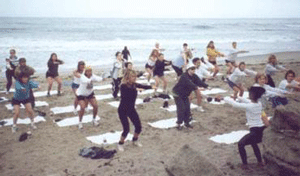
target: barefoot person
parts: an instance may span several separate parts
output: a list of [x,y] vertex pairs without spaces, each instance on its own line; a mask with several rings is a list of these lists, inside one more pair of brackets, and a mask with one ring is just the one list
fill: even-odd
[[[35,71],[32,67],[26,65],[26,59],[24,58],[20,58],[19,61],[19,66],[15,69],[15,73],[14,73],[16,77],[19,77],[21,73],[23,73],[29,76],[29,77],[33,75]],[[32,89],[30,89],[30,94],[29,98],[32,108],[33,110],[35,106],[35,100],[34,95]]]
[[112,84],[112,94],[114,98],[114,99],[119,100],[118,95],[120,88],[121,81],[123,77],[124,71],[124,62],[123,58],[122,53],[118,51],[115,55],[116,56],[116,60],[113,65],[112,76],[113,81]]
[[148,73],[147,78],[149,86],[150,85],[150,81],[152,74],[153,76],[153,71],[155,64],[156,61],[159,55],[159,51],[157,49],[153,49],[149,57],[148,61],[145,66],[146,72]]
[[200,80],[195,74],[195,69],[197,68],[193,65],[191,64],[187,66],[187,71],[183,74],[182,75],[177,83],[173,88],[172,92],[175,100],[177,111],[177,127],[180,131],[181,127],[181,124],[184,122],[185,127],[189,128],[193,128],[190,124],[190,115],[191,117],[190,110],[190,105],[189,96],[193,90],[194,91],[195,91],[197,97],[201,98],[201,94],[199,88],[198,90],[197,81],[201,81]]
[[138,138],[142,128],[139,116],[136,111],[135,108],[135,103],[137,95],[137,89],[150,89],[155,88],[155,86],[151,87],[151,86],[142,85],[135,82],[137,77],[137,76],[136,72],[132,70],[128,70],[125,74],[125,75],[122,81],[121,88],[121,99],[120,104],[118,108],[118,111],[119,117],[123,127],[123,132],[120,138],[119,145],[118,143],[118,148],[120,151],[124,151],[123,145],[127,136],[129,132],[129,125],[128,118],[131,120],[135,128],[135,130],[134,135],[132,140],[134,144],[140,147],[143,145],[139,142],[138,143]]
[[71,86],[72,88],[72,90],[75,96],[74,105],[74,114],[77,115],[77,111],[78,101],[77,97],[76,92],[79,87],[80,83],[80,78],[84,71],[85,65],[84,61],[80,61],[78,62],[77,71],[76,69],[73,73],[74,78]]
[[48,91],[47,96],[50,97],[50,92],[52,88],[52,83],[53,85],[54,79],[58,84],[58,88],[57,92],[58,94],[56,95],[60,96],[61,94],[62,79],[59,77],[58,70],[58,66],[62,64],[64,64],[64,62],[58,59],[56,53],[52,53],[48,62],[48,71],[46,72],[46,76],[48,84]]
[[237,48],[237,42],[232,42],[232,50],[231,48],[227,58],[225,60],[227,68],[227,75],[230,75],[238,65],[236,63],[236,59],[238,54],[245,53],[249,51],[239,50]]
[[161,53],[160,53],[157,61],[156,61],[153,73],[153,75],[155,79],[155,87],[157,87],[158,89],[160,79],[163,83],[163,92],[166,93],[167,93],[167,80],[164,76],[164,74],[165,66],[170,65],[173,63],[170,61],[168,61],[164,59],[164,55]]
[[214,42],[212,41],[210,41],[207,46],[207,48],[206,53],[208,57],[208,61],[213,65],[214,65],[214,69],[213,70],[214,72],[213,77],[216,77],[217,73],[221,70],[220,69],[217,64],[217,59],[215,58],[222,56],[220,57],[224,57],[224,55],[225,54],[221,53],[215,49]]
[[275,84],[272,78],[276,73],[277,72],[282,71],[286,71],[286,70],[283,66],[279,65],[278,65],[276,56],[272,54],[272,55],[269,56],[267,66],[266,64],[265,70],[265,74],[266,74],[268,79],[268,83],[266,83],[272,87],[275,87]]
[[31,121],[31,127],[34,129],[38,128],[34,125],[34,113],[31,106],[30,99],[30,89],[34,88],[38,88],[38,85],[29,80],[29,75],[25,74],[26,73],[21,72],[18,77],[16,82],[15,89],[16,90],[12,99],[12,104],[14,108],[14,113],[13,122],[12,131],[14,134],[17,130],[17,120],[20,114],[20,104],[22,104],[25,106],[26,112]]
[[14,74],[15,69],[18,65],[18,59],[16,55],[16,51],[13,49],[11,49],[10,52],[10,57],[8,58],[6,58],[6,77],[7,81],[6,88],[6,94],[8,94],[10,89],[12,85],[12,79],[13,77],[16,78]]
[[248,169],[247,155],[246,153],[245,146],[247,145],[251,145],[253,149],[259,165],[263,165],[263,163],[260,150],[257,144],[261,142],[262,142],[263,132],[263,131],[269,124],[268,119],[266,115],[262,115],[263,108],[261,102],[257,100],[264,94],[265,90],[264,88],[260,87],[251,87],[249,90],[249,96],[250,100],[245,98],[239,97],[239,101],[241,101],[241,103],[239,103],[228,97],[225,97],[224,100],[225,102],[230,104],[234,106],[233,107],[245,110],[246,111],[247,125],[248,123],[250,129],[250,133],[244,136],[238,143],[238,147],[241,159],[243,164],[242,167],[244,169]]
[[246,75],[247,76],[251,76],[255,77],[257,73],[257,72],[247,69],[246,68],[245,62],[241,62],[239,65],[239,67],[235,69],[233,73],[231,74],[229,78],[227,78],[228,85],[234,90],[234,93],[233,98],[236,99],[239,92],[239,96],[242,97],[245,89],[243,85],[245,80]]
[[98,126],[99,124],[100,123],[96,121],[96,117],[98,112],[98,104],[94,94],[93,86],[93,82],[99,82],[103,80],[102,77],[97,76],[92,73],[92,69],[91,66],[86,66],[85,69],[84,73],[80,75],[80,83],[78,88],[76,92],[78,103],[80,106],[80,111],[78,112],[79,118],[79,126],[78,124],[79,129],[82,129],[83,128],[82,121],[83,116],[85,111],[85,109],[88,105],[90,103],[93,108],[93,121],[94,126]]

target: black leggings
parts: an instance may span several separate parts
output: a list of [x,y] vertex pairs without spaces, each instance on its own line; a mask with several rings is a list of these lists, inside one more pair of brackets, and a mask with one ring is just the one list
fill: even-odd
[[275,84],[271,76],[269,75],[267,75],[267,80],[268,78],[267,85],[268,85],[275,88]]
[[180,124],[182,124],[183,121],[186,125],[187,124],[189,123],[190,113],[190,105],[189,98],[187,97],[174,97],[177,109],[177,122],[175,123]]
[[119,107],[118,111],[119,117],[121,121],[123,127],[123,131],[122,135],[125,139],[126,138],[128,134],[130,129],[129,125],[128,116],[130,120],[131,120],[135,128],[135,133],[140,134],[142,129],[141,123],[138,115],[135,109],[130,109],[123,107]]
[[257,144],[261,142],[262,142],[263,132],[263,131],[265,128],[265,126],[261,127],[254,127],[250,128],[250,133],[244,136],[238,143],[238,147],[241,159],[242,159],[243,164],[247,164],[247,156],[245,148],[246,145],[251,145],[252,147],[258,162],[262,162],[262,159],[260,150]]
[[6,75],[7,81],[6,90],[9,91],[11,87],[12,83],[12,79],[14,76],[14,70],[11,70],[7,69],[6,71]]
[[120,89],[120,86],[122,78],[116,78],[118,79],[113,79],[113,84],[112,82],[113,86],[112,89],[113,93],[113,97],[116,98]]

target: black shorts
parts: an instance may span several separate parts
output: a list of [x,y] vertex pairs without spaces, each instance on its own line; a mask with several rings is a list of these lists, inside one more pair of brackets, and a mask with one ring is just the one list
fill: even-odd
[[155,67],[153,66],[151,66],[147,63],[145,66],[146,70],[147,68],[152,69]]
[[89,100],[95,98],[94,92],[93,91],[90,95],[86,96],[77,96],[78,101],[83,100],[87,100],[85,99]]
[[46,78],[51,77],[51,78],[55,78],[55,77],[59,76],[58,73],[56,73],[54,74],[47,71],[46,74]]
[[180,68],[176,66],[172,65],[173,70],[174,69],[177,74],[177,76],[181,76],[183,72],[182,68]]
[[13,98],[11,104],[12,102],[12,106],[17,105],[23,104],[24,105],[31,102],[30,99],[30,98],[23,100],[17,100]]
[[209,61],[212,65],[216,66],[214,65],[217,65],[217,62],[216,61],[212,61],[208,60],[208,63]]
[[239,86],[238,86],[233,82],[231,81],[227,78],[228,85],[233,89],[233,87],[238,87],[239,88]]

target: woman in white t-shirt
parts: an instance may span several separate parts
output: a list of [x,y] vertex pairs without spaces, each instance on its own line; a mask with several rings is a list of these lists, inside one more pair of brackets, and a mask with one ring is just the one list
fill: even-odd
[[232,99],[228,97],[225,97],[224,100],[225,102],[230,104],[234,106],[233,107],[245,110],[246,111],[247,125],[248,123],[250,129],[250,133],[246,134],[238,143],[238,147],[240,155],[241,158],[243,163],[242,165],[242,169],[249,169],[247,164],[247,156],[245,148],[246,145],[251,145],[252,147],[258,162],[258,164],[263,166],[265,164],[263,164],[260,150],[257,144],[261,142],[262,142],[263,132],[263,130],[267,127],[265,126],[269,126],[269,122],[267,116],[262,113],[263,109],[262,105],[260,101],[258,101],[263,94],[265,93],[265,89],[261,87],[254,87],[254,86],[249,89],[249,96],[250,100],[245,98],[239,97],[240,102],[237,102]]
[[89,102],[93,108],[93,123],[96,127],[97,126],[100,124],[96,121],[96,117],[98,112],[98,106],[97,101],[94,94],[93,86],[93,82],[99,82],[103,80],[102,78],[93,74],[92,75],[92,70],[91,66],[86,66],[85,69],[84,74],[81,74],[80,78],[80,82],[79,87],[76,92],[79,105],[80,105],[80,111],[78,112],[79,116],[79,129],[81,129],[83,128],[82,121],[83,116],[85,111],[85,109],[88,105]]
[[75,96],[74,105],[74,114],[77,115],[77,111],[78,101],[77,97],[76,92],[79,87],[81,74],[83,73],[85,66],[85,65],[84,61],[80,61],[78,62],[77,71],[76,69],[73,73],[74,78],[71,86],[72,88],[72,90]]
[[153,71],[155,66],[156,60],[157,60],[159,55],[159,51],[155,49],[153,49],[145,66],[146,71],[148,74],[147,76],[148,84],[150,84],[150,80],[152,75],[153,75]]
[[285,80],[282,80],[279,85],[279,89],[285,90],[291,92],[300,91],[300,83],[294,80],[295,78],[295,72],[291,70],[290,71],[289,69],[285,75]]

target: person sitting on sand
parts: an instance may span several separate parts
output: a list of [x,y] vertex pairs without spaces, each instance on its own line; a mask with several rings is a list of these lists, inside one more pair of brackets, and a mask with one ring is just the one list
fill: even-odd
[[100,77],[92,73],[92,69],[91,66],[86,66],[84,71],[83,74],[80,75],[80,83],[78,88],[76,92],[78,103],[80,106],[80,111],[78,112],[79,116],[79,126],[78,124],[79,129],[82,129],[83,128],[82,121],[83,116],[85,111],[85,109],[88,105],[89,102],[93,108],[93,124],[94,126],[98,126],[99,124],[100,123],[96,121],[96,117],[98,112],[98,104],[94,94],[93,86],[93,82],[99,82],[103,80],[102,77]]
[[148,83],[148,85],[150,85],[150,81],[151,77],[153,74],[153,72],[156,60],[158,59],[159,54],[158,50],[154,49],[153,49],[145,66],[146,72],[148,73],[147,77]]
[[48,71],[46,72],[46,76],[48,84],[48,90],[47,97],[51,97],[50,92],[52,88],[52,83],[53,85],[54,80],[58,83],[58,87],[57,94],[59,97],[61,94],[62,79],[59,77],[58,70],[58,66],[62,64],[64,64],[64,62],[58,59],[56,53],[52,53],[49,60],[48,61]]
[[243,83],[245,81],[245,77],[247,76],[251,76],[255,77],[257,73],[257,72],[247,69],[246,68],[245,62],[241,62],[239,65],[239,67],[235,69],[233,73],[227,79],[228,84],[234,91],[234,93],[233,98],[236,99],[239,92],[239,96],[242,97],[244,92],[244,88]]
[[265,74],[266,74],[268,79],[268,83],[266,83],[272,87],[275,87],[275,84],[272,78],[276,73],[276,72],[281,71],[286,71],[286,70],[283,66],[279,65],[278,65],[276,56],[272,54],[268,58],[268,63],[266,65],[265,70]]
[[83,61],[79,61],[77,67],[77,71],[76,69],[73,73],[74,78],[71,86],[72,88],[72,90],[75,96],[74,105],[74,114],[77,115],[77,111],[78,101],[77,97],[76,92],[79,87],[80,83],[80,78],[84,71],[85,66],[85,62]]
[[168,61],[164,59],[164,55],[161,53],[160,53],[157,61],[156,61],[153,73],[153,75],[155,79],[155,87],[158,87],[159,85],[159,81],[160,79],[163,83],[163,92],[166,93],[167,93],[167,80],[164,76],[164,74],[165,66],[170,65],[173,63],[170,61]]
[[[14,75],[17,77],[19,77],[19,76],[22,72],[29,76],[29,77],[33,75],[35,71],[32,67],[26,65],[26,59],[24,58],[20,58],[19,61],[19,65],[20,66],[16,67]],[[31,103],[32,109],[34,109],[35,105],[35,100],[34,95],[32,89],[30,89],[30,94],[29,99]]]
[[15,90],[16,90],[12,99],[12,105],[14,108],[14,113],[13,122],[12,131],[14,134],[17,130],[17,120],[20,114],[20,104],[22,104],[25,106],[26,112],[31,121],[31,126],[34,130],[35,129],[37,128],[34,123],[34,113],[31,106],[30,99],[30,89],[36,88],[40,87],[39,86],[31,81],[29,81],[29,75],[22,72],[21,72],[18,77],[15,86]]
[[291,70],[288,70],[285,75],[285,80],[282,80],[280,83],[278,88],[284,90],[291,92],[295,92],[298,91],[299,93],[300,89],[300,82],[295,81],[295,76],[296,78],[295,72]]
[[269,126],[269,122],[267,116],[262,113],[263,109],[262,105],[260,101],[258,101],[265,92],[265,89],[261,87],[255,87],[251,86],[249,90],[249,99],[244,98],[240,97],[238,98],[240,102],[240,103],[228,97],[225,97],[224,100],[227,103],[232,105],[233,107],[245,110],[246,111],[247,125],[248,123],[250,129],[250,133],[246,134],[238,143],[238,147],[241,159],[243,164],[242,165],[242,169],[249,169],[248,167],[247,156],[245,148],[246,145],[251,145],[253,149],[259,165],[262,166],[264,165],[262,159],[260,150],[257,144],[261,142],[262,142],[263,132],[264,129],[268,126]]
[[129,125],[128,118],[131,120],[135,128],[135,130],[134,135],[132,140],[134,145],[141,147],[142,147],[142,145],[138,140],[139,135],[141,132],[142,128],[139,116],[135,109],[135,103],[137,96],[137,90],[140,89],[156,89],[156,87],[154,86],[149,86],[136,83],[137,73],[133,70],[128,70],[125,74],[120,88],[121,94],[121,100],[119,105],[118,110],[119,117],[123,127],[123,131],[119,141],[118,148],[120,151],[124,151],[123,145],[127,136],[129,132]]
[[112,94],[114,98],[114,99],[118,100],[119,99],[118,96],[119,91],[122,78],[123,78],[124,72],[124,61],[122,57],[122,53],[118,51],[115,55],[116,56],[116,60],[113,65],[112,74],[112,76],[111,76],[113,80],[112,85]]
[[183,52],[182,50],[179,56],[175,58],[176,59],[172,61],[172,66],[175,71],[177,74],[177,79],[181,76],[187,65],[189,61],[187,61],[193,57],[191,50],[188,48],[188,44],[186,43],[184,43],[183,46]]
[[238,68],[238,65],[236,63],[236,59],[238,54],[245,53],[249,51],[239,50],[237,48],[237,42],[232,42],[232,49],[230,49],[229,54],[226,56],[228,56],[225,60],[227,68],[227,75],[230,75],[237,66]]
[[6,58],[6,73],[5,71],[7,80],[6,89],[6,94],[8,94],[10,89],[12,85],[12,79],[13,77],[16,78],[14,74],[14,71],[15,69],[18,65],[18,56],[17,58],[15,49],[11,49],[10,52],[10,57],[8,58]]
[[216,77],[217,73],[221,70],[220,69],[217,64],[216,58],[218,57],[222,57],[226,56],[222,53],[221,53],[215,49],[214,42],[212,41],[210,41],[207,46],[206,54],[208,57],[208,61],[213,65],[214,65],[213,73],[214,71],[213,77]]
[[190,124],[190,115],[191,117],[190,109],[190,105],[189,96],[193,90],[194,91],[195,91],[197,98],[197,99],[201,99],[201,95],[200,90],[198,87],[197,82],[201,80],[195,75],[195,71],[196,67],[192,64],[188,64],[187,71],[183,74],[182,75],[176,85],[173,87],[172,92],[175,100],[177,111],[177,129],[181,130],[182,129],[181,125],[183,121],[186,128],[193,128]]

